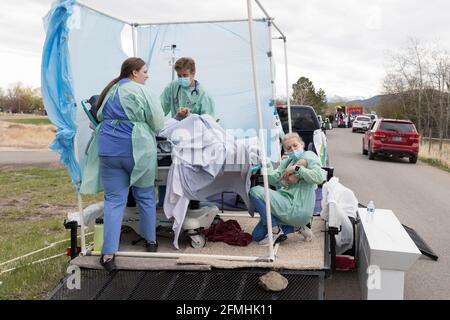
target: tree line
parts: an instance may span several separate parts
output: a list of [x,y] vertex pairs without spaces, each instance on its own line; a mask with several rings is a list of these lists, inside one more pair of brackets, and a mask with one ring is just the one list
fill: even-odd
[[40,88],[34,88],[25,86],[21,83],[17,83],[6,89],[6,90],[0,87],[0,112],[17,113],[24,113],[41,114],[45,114],[44,106],[40,91]]
[[292,85],[293,91],[292,97],[290,103],[296,105],[307,105],[312,106],[315,110],[317,114],[323,114],[327,105],[327,100],[325,91],[321,88],[316,90],[312,81],[305,77],[300,77],[297,82]]
[[396,52],[391,54],[388,63],[388,69],[383,84],[385,96],[383,96],[377,110],[381,116],[390,118],[409,119],[415,123],[418,130],[422,136],[439,138],[442,146],[442,140],[450,137],[449,125],[450,119],[450,56],[448,51],[435,44],[426,44],[412,38],[407,45]]

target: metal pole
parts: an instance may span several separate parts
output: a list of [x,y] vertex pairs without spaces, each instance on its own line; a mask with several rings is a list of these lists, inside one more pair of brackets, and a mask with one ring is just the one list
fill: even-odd
[[256,3],[260,8],[268,19],[272,21],[272,24],[275,29],[280,33],[282,37],[286,37],[285,36],[278,26],[273,22],[273,19],[268,13],[262,5],[259,0],[255,0]]
[[268,178],[267,174],[266,159],[266,153],[264,137],[264,133],[260,99],[258,81],[255,50],[255,42],[253,33],[252,10],[252,0],[247,0],[248,18],[249,29],[251,49],[252,68],[253,74],[253,78],[255,93],[257,115],[259,130],[259,146],[261,154],[264,188],[265,200],[266,206],[267,226],[269,242],[269,255],[272,260],[274,260],[274,254],[273,241],[272,228],[271,215],[270,200]]
[[172,70],[172,81],[176,80],[175,79],[175,55],[176,45],[174,44],[171,46],[172,50],[172,66],[171,64]]
[[[275,69],[273,56],[272,29],[272,20],[270,19],[268,20],[269,34],[269,53],[268,53],[270,64],[270,71],[272,90],[272,96],[273,106],[276,110],[276,97],[275,76],[274,71]],[[281,150],[279,150],[279,143],[277,143],[277,152],[279,156],[278,160],[281,161]],[[278,142],[279,140],[279,130],[278,132]]]
[[255,0],[256,3],[260,8],[264,14],[269,20],[273,20],[265,9],[262,5],[258,0]]
[[291,114],[291,112],[290,98],[289,91],[289,86],[288,69],[287,50],[287,41],[286,37],[283,38],[284,46],[285,68],[286,86],[286,97],[287,105],[288,119],[288,123],[289,133],[293,132],[292,131]]
[[129,25],[132,25],[132,23],[118,18],[104,13],[85,4],[79,1],[77,1],[76,4],[80,6],[84,7],[97,13],[107,17],[118,21]]
[[[80,230],[81,250],[81,255],[85,255],[86,253],[86,238],[84,226],[84,213],[83,208],[82,199],[81,195],[77,189],[77,199],[80,216]],[[74,152],[76,161],[80,164],[79,158],[78,156],[78,152],[77,135],[75,135],[74,140]]]
[[137,45],[136,28],[136,24],[132,24],[131,26],[132,30],[131,29],[132,33],[133,49],[133,56],[136,57],[137,57]]
[[[126,251],[119,251],[115,253],[116,256],[137,257],[160,258],[167,258],[176,259],[184,257],[199,258],[215,259],[219,260],[240,261],[266,262],[274,261],[267,257],[245,256],[231,256],[223,255],[201,254],[194,254],[172,253],[158,253],[160,252],[152,253],[148,252]],[[102,255],[100,251],[92,251],[89,255],[96,256]]]
[[286,38],[286,37],[279,27],[273,22],[272,23],[273,27],[279,32],[282,37],[282,38]]
[[[160,25],[164,25],[171,24],[169,25],[184,24],[192,24],[211,23],[219,23],[238,22],[244,22],[249,20],[247,19],[233,19],[229,20],[216,20],[196,21],[185,21],[171,22],[167,22],[147,23],[139,23],[139,25],[144,26]],[[265,20],[260,18],[261,19],[254,19],[254,21],[260,21]]]
[[272,35],[272,25],[271,20],[268,21],[269,31],[269,53],[268,53],[270,64],[270,71],[272,90],[272,97],[274,106],[276,107],[276,92],[274,74],[274,69],[273,54]]
[[86,254],[86,238],[84,226],[84,213],[83,209],[82,200],[81,194],[77,191],[78,206],[80,214],[80,230],[81,250],[81,254],[84,255]]

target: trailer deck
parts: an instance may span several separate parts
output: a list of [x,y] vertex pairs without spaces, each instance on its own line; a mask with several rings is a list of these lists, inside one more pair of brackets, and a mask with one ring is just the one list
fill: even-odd
[[[329,269],[328,257],[324,249],[327,245],[327,238],[324,232],[326,223],[316,216],[312,224],[314,239],[310,242],[305,242],[300,234],[289,234],[286,241],[275,247],[276,257],[275,262],[257,261],[236,261],[212,259],[207,257],[156,258],[116,256],[116,265],[120,270],[112,274],[105,272],[99,263],[99,257],[90,255],[80,256],[70,262],[81,270],[81,289],[68,289],[66,283],[68,278],[63,279],[58,287],[49,295],[49,299],[149,299],[153,300],[214,299],[238,300],[243,299],[286,299],[290,300],[303,299],[324,299],[324,281]],[[158,252],[169,253],[192,253],[234,256],[249,255],[267,257],[267,246],[261,246],[254,242],[245,247],[231,246],[221,242],[208,242],[204,248],[195,249],[189,246],[189,241],[180,237],[180,251],[173,247],[171,238],[158,236],[159,245]],[[289,281],[288,289],[278,293],[266,292],[258,286],[258,277],[271,270],[275,270],[285,276]],[[136,252],[145,250],[143,243],[130,244],[140,237],[133,231],[122,233],[120,251]],[[251,217],[246,213],[227,213],[223,220],[234,219],[238,221],[244,231],[250,233],[258,221],[258,217]]]

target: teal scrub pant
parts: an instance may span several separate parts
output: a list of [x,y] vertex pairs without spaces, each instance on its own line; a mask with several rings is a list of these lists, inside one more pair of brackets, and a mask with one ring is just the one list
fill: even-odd
[[[134,161],[133,157],[118,157],[100,156],[100,173],[103,180],[104,190],[104,238],[102,254],[114,254],[118,251],[119,245],[122,221],[128,197],[130,179],[131,173],[134,167]],[[154,186],[146,188],[132,187],[132,192],[139,209],[140,227],[140,235],[148,241],[156,241],[156,211]]]

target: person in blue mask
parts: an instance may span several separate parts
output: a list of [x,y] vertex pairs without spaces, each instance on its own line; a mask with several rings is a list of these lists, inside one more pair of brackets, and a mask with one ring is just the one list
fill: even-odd
[[[311,221],[315,204],[315,191],[318,185],[322,183],[326,180],[326,171],[321,168],[321,163],[319,158],[313,151],[304,151],[304,143],[300,136],[296,133],[290,133],[285,135],[283,142],[286,157],[282,159],[277,169],[274,169],[270,160],[266,164],[269,183],[274,186],[280,188],[277,190],[269,190],[270,194],[270,198],[272,229],[274,243],[279,243],[287,239],[287,234],[297,228],[307,241],[312,240],[312,232],[307,226]],[[264,188],[261,186],[255,186],[249,191],[250,199],[260,216],[260,220],[252,232],[253,239],[262,245],[269,245],[267,230],[266,207],[264,195]]]
[[[177,74],[178,79],[170,83],[164,90],[160,97],[162,106],[166,116],[170,113],[171,117],[181,121],[191,114],[195,114],[200,115],[207,114],[214,118],[215,116],[215,104],[213,99],[205,90],[198,80],[195,79],[196,69],[195,61],[191,58],[187,57],[182,57],[176,61],[174,68]],[[162,205],[164,203],[165,185],[159,188],[159,204]],[[198,209],[201,204],[197,201],[192,200],[190,203],[190,209]]]
[[176,61],[174,68],[177,74],[178,79],[170,83],[164,90],[160,97],[162,105],[165,115],[169,114],[178,120],[182,120],[191,114],[199,114],[197,115],[207,114],[214,117],[214,100],[206,92],[203,86],[195,78],[196,71],[195,62],[192,58],[182,57]]

